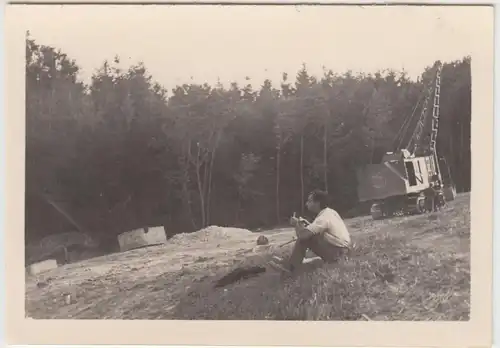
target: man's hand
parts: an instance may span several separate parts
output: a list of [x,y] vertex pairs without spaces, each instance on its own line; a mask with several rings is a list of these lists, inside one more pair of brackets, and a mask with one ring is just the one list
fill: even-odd
[[290,223],[295,229],[296,235],[298,239],[303,240],[310,238],[312,235],[310,231],[309,231],[305,228],[306,224],[305,220],[297,217],[295,212],[292,217],[290,219]]

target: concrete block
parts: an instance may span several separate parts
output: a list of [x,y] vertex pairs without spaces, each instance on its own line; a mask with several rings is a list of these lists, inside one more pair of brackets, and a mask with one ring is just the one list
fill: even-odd
[[36,275],[50,270],[58,267],[57,262],[55,259],[48,259],[50,260],[46,260],[32,264],[31,265],[27,267],[28,274],[32,275]]
[[167,241],[166,234],[163,226],[158,226],[160,227],[150,227],[147,233],[145,233],[145,238],[149,245],[150,244],[155,244],[166,243]]
[[120,234],[118,237],[118,241],[120,246],[120,251],[125,251],[130,250],[135,248],[144,247],[149,245],[160,244],[166,243],[167,240],[165,232],[163,227],[150,227],[146,233],[144,229],[138,229]]

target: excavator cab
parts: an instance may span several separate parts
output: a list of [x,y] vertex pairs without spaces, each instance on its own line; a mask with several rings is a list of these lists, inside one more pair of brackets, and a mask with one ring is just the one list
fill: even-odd
[[421,213],[427,211],[427,202],[431,197],[433,209],[437,203],[455,199],[456,192],[447,163],[444,159],[438,159],[436,148],[439,118],[439,107],[442,64],[439,60],[434,64],[435,76],[427,82],[426,87],[422,90],[423,102],[421,108],[420,117],[415,120],[414,115],[420,101],[404,122],[394,141],[394,151],[386,153],[381,162],[368,164],[357,170],[358,188],[358,199],[362,202],[372,202],[371,213],[373,218],[412,213]]

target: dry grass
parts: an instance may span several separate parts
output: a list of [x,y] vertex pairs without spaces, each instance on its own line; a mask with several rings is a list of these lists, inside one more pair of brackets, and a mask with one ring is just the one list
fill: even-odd
[[[469,195],[461,195],[443,211],[438,213],[379,221],[374,221],[365,217],[348,221],[356,246],[351,255],[337,265],[324,266],[290,279],[282,279],[279,274],[271,270],[256,277],[214,290],[213,283],[236,266],[265,265],[265,259],[274,254],[288,255],[291,245],[279,249],[279,244],[291,238],[293,231],[266,232],[272,246],[255,248],[256,234],[243,234],[217,241],[209,239],[199,242],[173,244],[106,256],[62,267],[37,278],[26,278],[26,314],[34,318],[196,319],[240,319],[309,320],[468,320],[470,309],[470,228]],[[71,293],[73,302],[69,305],[64,302],[64,293]]]

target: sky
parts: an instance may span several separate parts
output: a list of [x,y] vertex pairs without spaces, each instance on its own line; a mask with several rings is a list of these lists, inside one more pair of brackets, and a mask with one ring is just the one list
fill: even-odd
[[480,20],[489,14],[487,9],[475,7],[372,6],[191,6],[171,5],[149,6],[67,6],[48,5],[25,8],[21,20],[38,43],[57,47],[74,59],[82,69],[81,78],[88,82],[92,73],[103,64],[105,59],[112,60],[115,55],[121,57],[123,67],[142,61],[155,80],[170,89],[179,84],[192,82],[213,84],[219,79],[225,86],[234,81],[243,84],[246,76],[250,77],[252,85],[258,86],[268,77],[277,85],[284,71],[294,76],[304,62],[312,74],[321,76],[323,66],[339,73],[349,70],[356,72],[374,72],[380,69],[404,69],[413,79],[437,59],[444,61],[460,59],[474,50],[475,38],[493,25],[493,20]]

